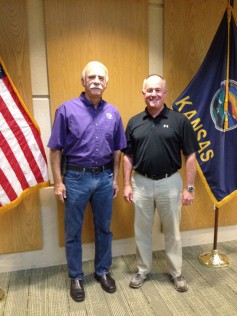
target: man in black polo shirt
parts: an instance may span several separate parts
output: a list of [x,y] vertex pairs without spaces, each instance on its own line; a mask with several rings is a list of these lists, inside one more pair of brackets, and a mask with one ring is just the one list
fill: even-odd
[[[164,103],[167,92],[165,79],[157,75],[150,75],[144,81],[142,91],[146,105],[145,111],[136,115],[129,120],[126,130],[127,147],[124,151],[124,200],[135,205],[135,221],[134,225],[137,255],[138,272],[130,282],[130,288],[140,288],[150,272],[152,264],[152,228],[155,208],[157,208],[164,232],[165,240],[166,260],[169,273],[177,291],[184,292],[188,290],[188,285],[181,273],[182,263],[182,251],[181,238],[179,229],[182,205],[191,205],[194,200],[194,186],[196,171],[196,158],[195,153],[199,148],[192,126],[188,119],[182,114],[169,109]],[[184,190],[182,179],[178,171],[182,164],[182,152],[185,157],[185,167],[186,173]],[[131,170],[135,170],[133,176]]]

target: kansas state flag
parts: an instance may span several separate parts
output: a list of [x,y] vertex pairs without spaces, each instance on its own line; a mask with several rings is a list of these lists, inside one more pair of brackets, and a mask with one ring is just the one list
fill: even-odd
[[237,195],[237,35],[236,18],[233,11],[233,1],[231,1],[227,8],[206,56],[199,70],[185,90],[173,104],[173,109],[183,113],[190,121],[196,134],[200,147],[197,155],[198,171],[213,202],[216,207],[220,207]]

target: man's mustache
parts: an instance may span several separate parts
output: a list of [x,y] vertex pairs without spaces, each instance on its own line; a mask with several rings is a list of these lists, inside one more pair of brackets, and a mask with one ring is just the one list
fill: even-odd
[[96,85],[97,84],[91,84],[90,88],[93,89],[94,88],[102,90],[103,88],[104,87],[100,84]]

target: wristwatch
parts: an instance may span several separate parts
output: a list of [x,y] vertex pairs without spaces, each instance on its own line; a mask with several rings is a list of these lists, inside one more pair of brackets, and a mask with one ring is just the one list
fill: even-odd
[[194,192],[195,191],[195,187],[190,185],[189,184],[186,188],[188,192]]

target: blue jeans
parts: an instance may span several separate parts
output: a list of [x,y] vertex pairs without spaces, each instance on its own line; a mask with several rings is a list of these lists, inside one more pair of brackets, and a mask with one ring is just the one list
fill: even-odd
[[93,214],[95,241],[95,255],[94,266],[95,272],[99,275],[103,275],[109,272],[109,269],[112,263],[112,232],[110,231],[110,227],[112,214],[113,192],[113,171],[109,169],[102,172],[95,174],[88,172],[82,172],[70,170],[67,170],[64,178],[64,182],[66,187],[67,197],[65,200],[65,244],[68,269],[68,274],[70,278],[83,280],[84,276],[82,269],[82,242],[81,238],[82,232],[82,227],[86,205],[90,202]]

